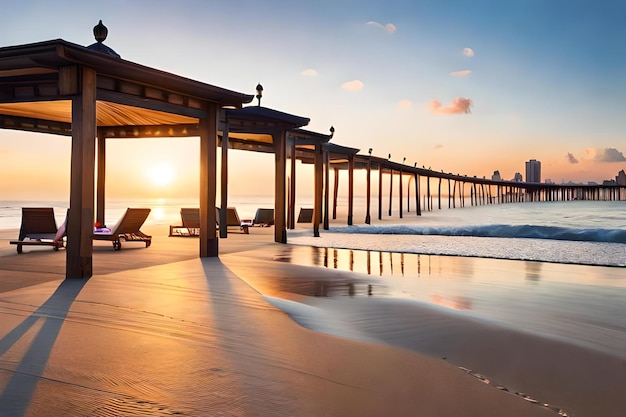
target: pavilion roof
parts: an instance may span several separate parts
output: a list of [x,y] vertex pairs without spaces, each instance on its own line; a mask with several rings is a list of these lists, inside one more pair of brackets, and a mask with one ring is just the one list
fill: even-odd
[[77,92],[76,67],[83,66],[94,68],[97,74],[97,100],[98,126],[129,126],[195,124],[204,114],[208,103],[215,103],[222,107],[239,108],[253,99],[252,95],[236,92],[145,66],[59,39],[48,41],[0,48],[0,127],[40,131],[46,131],[47,124],[39,122],[46,121],[58,123],[49,133],[66,133],[70,130],[71,114],[71,96]]

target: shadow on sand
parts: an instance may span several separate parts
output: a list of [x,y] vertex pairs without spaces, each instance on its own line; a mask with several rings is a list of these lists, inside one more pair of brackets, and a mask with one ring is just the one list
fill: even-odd
[[20,341],[27,333],[33,329],[40,327],[18,365],[0,395],[0,410],[9,415],[25,415],[32,399],[38,383],[42,377],[51,352],[72,304],[88,281],[87,279],[65,279],[47,301],[0,340],[0,356],[5,353]]

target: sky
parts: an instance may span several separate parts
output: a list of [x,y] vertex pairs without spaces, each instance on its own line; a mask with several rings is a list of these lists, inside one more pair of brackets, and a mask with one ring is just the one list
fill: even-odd
[[[257,82],[264,86],[262,105],[311,119],[306,129],[324,133],[335,127],[333,142],[385,157],[438,170],[488,178],[498,169],[503,179],[512,179],[517,171],[525,175],[525,160],[541,160],[543,180],[585,182],[612,179],[626,166],[626,120],[622,108],[626,91],[626,24],[626,2],[619,0],[418,0],[218,1],[186,0],[172,1],[110,0],[105,3],[66,0],[2,2],[3,23],[0,27],[0,47],[58,39],[86,46],[94,42],[92,29],[101,19],[110,32],[105,44],[130,61],[236,91],[254,95]],[[195,137],[164,140],[120,140],[107,144],[107,196],[182,197],[198,195],[198,141]],[[36,193],[40,198],[69,197],[69,138],[0,130],[0,200],[23,199]],[[266,184],[253,189],[273,193],[273,157],[233,150],[229,186],[233,193],[251,193],[250,182]],[[308,167],[302,167],[300,186],[309,188]]]

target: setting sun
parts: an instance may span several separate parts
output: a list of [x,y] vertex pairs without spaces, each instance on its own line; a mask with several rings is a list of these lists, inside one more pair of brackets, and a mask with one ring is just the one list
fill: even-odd
[[174,171],[171,166],[165,165],[158,165],[153,167],[148,170],[147,174],[150,179],[155,186],[166,186],[171,182],[174,177]]

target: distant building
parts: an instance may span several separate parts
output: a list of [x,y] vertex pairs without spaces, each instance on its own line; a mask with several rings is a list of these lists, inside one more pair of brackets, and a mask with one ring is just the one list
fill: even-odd
[[547,184],[556,184],[550,179],[546,179],[545,182]]
[[517,182],[522,182],[523,180],[523,178],[521,174],[522,173],[516,172],[512,181]]
[[541,162],[534,159],[531,159],[525,163],[526,171],[526,182],[533,183],[541,183]]
[[495,181],[501,181],[501,176],[499,171],[497,170],[495,170],[493,174],[491,179]]
[[602,184],[604,186],[610,186],[617,185],[617,183],[616,181],[611,179],[612,180],[604,180]]
[[621,170],[616,177],[616,179],[615,179],[618,185],[625,186],[626,186],[626,174],[624,170]]

